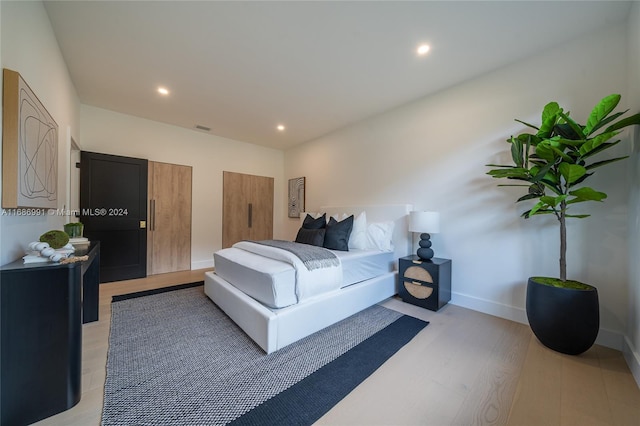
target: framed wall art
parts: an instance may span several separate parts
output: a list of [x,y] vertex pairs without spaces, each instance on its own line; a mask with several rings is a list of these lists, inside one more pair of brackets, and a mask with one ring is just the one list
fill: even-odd
[[288,217],[293,218],[299,218],[301,213],[304,212],[305,204],[305,177],[300,177],[298,178],[294,178],[289,180],[288,193]]
[[4,68],[3,75],[2,187],[2,208],[57,208],[58,150],[58,126],[51,116],[28,85],[17,72]]

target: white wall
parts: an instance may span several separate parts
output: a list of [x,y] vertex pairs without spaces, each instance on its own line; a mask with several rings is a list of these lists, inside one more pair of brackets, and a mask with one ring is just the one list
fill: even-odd
[[[628,303],[628,324],[624,350],[626,359],[634,375],[636,382],[640,385],[640,264],[638,260],[640,256],[640,129],[636,129],[633,138],[633,150],[630,162],[632,166],[631,172],[629,228],[629,249],[630,281]],[[640,112],[640,3],[634,1],[629,18],[628,27],[628,58],[629,62],[628,73],[629,106],[633,112]]]
[[[41,2],[19,2],[1,1],[0,36],[1,43],[0,58],[2,67],[11,69],[20,73],[23,78],[34,92],[58,125],[59,142],[58,157],[58,208],[62,209],[65,205],[68,193],[69,147],[71,137],[78,134],[79,118],[79,102],[45,10]],[[24,250],[28,242],[36,240],[43,233],[51,229],[61,229],[67,218],[62,216],[52,216],[44,215],[32,217],[6,215],[6,210],[4,215],[0,216],[0,264],[5,264],[24,255]]]
[[222,240],[222,182],[223,170],[265,176],[274,177],[274,238],[280,238],[286,209],[285,183],[283,179],[284,155],[282,151],[227,139],[195,131],[114,112],[94,107],[83,105],[81,109],[81,133],[80,142],[83,150],[145,159],[162,162],[193,166],[192,208],[192,270],[213,266],[213,252],[221,248]]
[[[558,276],[559,232],[556,219],[541,217],[525,220],[518,217],[529,205],[514,203],[521,192],[513,188],[497,188],[498,181],[486,175],[488,163],[503,163],[510,160],[506,138],[525,129],[514,118],[537,124],[543,105],[555,99],[572,112],[572,116],[585,121],[592,107],[604,96],[613,93],[625,94],[627,78],[626,57],[626,25],[619,25],[590,35],[354,125],[287,151],[285,158],[285,178],[307,176],[307,211],[330,204],[411,203],[417,209],[441,211],[441,233],[432,237],[436,256],[453,259],[453,303],[523,322],[527,320],[524,309],[527,277],[534,275]],[[628,197],[628,163],[597,172],[590,182],[592,186],[609,194],[606,204],[589,206],[592,218],[569,223],[568,277],[598,286],[601,303],[601,342],[620,348],[627,323],[626,300],[628,286],[627,223]],[[287,220],[287,238],[294,238],[298,221]],[[628,153],[627,143],[617,154]]]

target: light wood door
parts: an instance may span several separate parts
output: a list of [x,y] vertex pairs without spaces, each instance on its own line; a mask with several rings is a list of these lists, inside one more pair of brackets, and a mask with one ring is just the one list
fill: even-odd
[[223,176],[223,219],[222,242],[223,248],[229,247],[240,240],[261,240],[273,238],[273,207],[274,179],[270,177],[264,177],[224,171]]
[[148,170],[149,174],[149,206],[147,268],[148,275],[187,270],[191,270],[191,231],[192,209],[192,167],[158,162],[150,162]]

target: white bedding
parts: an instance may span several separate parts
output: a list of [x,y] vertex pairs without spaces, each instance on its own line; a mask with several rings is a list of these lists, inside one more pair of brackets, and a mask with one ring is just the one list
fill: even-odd
[[[340,260],[342,268],[308,271],[294,254],[266,246],[241,241],[232,247],[218,251],[214,255],[216,272],[215,273],[251,297],[271,308],[283,308],[322,294],[329,292],[393,271],[394,253],[375,250],[354,250],[347,252],[331,250]],[[263,257],[266,252],[271,257]]]
[[[270,307],[279,308],[303,301],[318,295],[339,289],[342,284],[342,268],[340,262],[335,266],[326,267],[309,270],[297,256],[289,251],[266,245],[246,241],[235,243],[231,249],[241,250],[233,254],[235,258],[240,260],[245,257],[245,253],[255,255],[250,257],[253,264],[250,273],[255,276],[258,271],[263,272],[261,279],[257,282],[234,278],[229,271],[224,270],[225,265],[223,262],[223,271],[219,271],[221,276],[241,290]],[[216,264],[216,274],[219,270],[218,259],[224,255],[223,250],[214,257]],[[293,281],[290,273],[286,273],[283,265],[293,270]],[[233,271],[241,270],[240,263],[236,263]],[[274,284],[271,278],[272,271],[278,281]],[[264,258],[262,263],[253,256]]]

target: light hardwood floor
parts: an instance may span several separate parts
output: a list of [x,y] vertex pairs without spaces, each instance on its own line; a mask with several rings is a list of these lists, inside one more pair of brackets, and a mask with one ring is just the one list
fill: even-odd
[[[328,425],[587,425],[623,425],[636,426],[640,424],[640,392],[620,352],[597,345],[581,356],[567,356],[552,351],[539,344],[527,326],[449,304],[436,313],[393,299],[383,305],[431,322],[430,325],[317,422]],[[83,325],[83,363],[82,398],[79,404],[71,409],[37,423],[37,425],[100,425],[110,320],[110,302],[113,295],[121,294],[202,280],[205,270],[157,275],[143,279],[101,284],[99,321]]]

